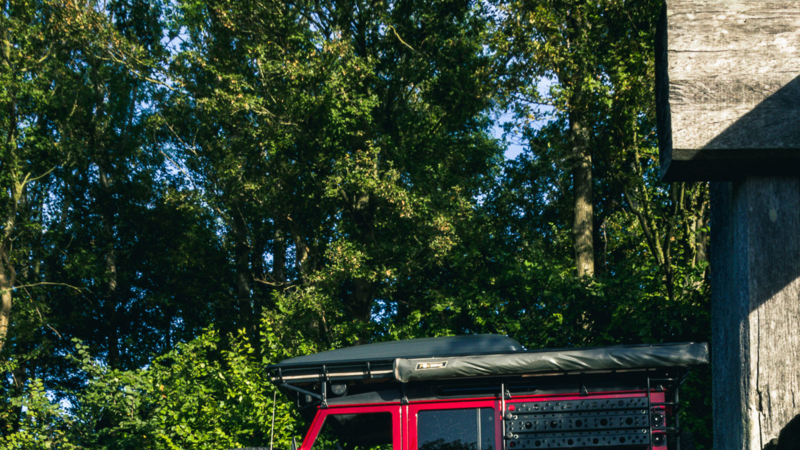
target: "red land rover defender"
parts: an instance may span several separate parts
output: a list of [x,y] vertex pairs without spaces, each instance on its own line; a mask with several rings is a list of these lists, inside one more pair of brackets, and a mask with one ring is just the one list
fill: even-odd
[[312,423],[298,450],[349,450],[372,448],[399,450],[525,450],[563,448],[584,449],[596,448],[670,450],[679,448],[678,390],[691,366],[708,363],[708,346],[704,343],[601,347],[577,349],[527,351],[514,339],[493,335],[474,335],[387,342],[353,347],[289,359],[268,367],[274,383],[298,405],[299,409]]

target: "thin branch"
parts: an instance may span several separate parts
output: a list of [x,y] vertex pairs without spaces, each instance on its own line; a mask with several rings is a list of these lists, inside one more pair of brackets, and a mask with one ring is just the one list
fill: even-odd
[[[49,328],[61,339],[63,338],[58,331],[49,324],[50,323],[45,322],[44,318],[38,306],[33,300],[33,297],[27,289],[24,289],[28,297],[29,302],[32,304],[36,311],[42,324]],[[22,288],[30,287],[32,285],[27,285],[25,286],[19,286]]]
[[37,287],[35,286],[45,285],[64,286],[75,290],[82,293],[82,289],[65,283],[49,282],[37,282],[37,283],[15,286],[9,289],[12,290],[23,289],[31,287]]
[[264,280],[266,279],[261,279],[253,277],[253,280],[256,282],[275,287],[291,286],[293,284],[289,282],[271,282]]
[[419,52],[403,40],[397,32],[393,25],[387,24],[388,25],[386,26],[392,30],[394,34],[401,43],[413,51],[413,52],[417,53]]
[[645,236],[648,246],[655,257],[658,264],[661,265],[660,256],[655,240],[658,237],[654,237],[643,214],[637,206],[637,202],[628,192],[626,188],[623,188],[623,195],[627,202],[631,210],[637,218]]
[[200,191],[193,178],[184,168],[166,154],[163,150],[159,150],[160,155],[161,154],[168,160],[180,171],[184,174],[190,183],[191,183],[195,190]]
[[23,182],[23,186],[28,183],[36,181],[41,179],[45,177],[55,170],[56,166],[53,167],[41,175],[34,177],[30,178],[30,174],[27,174],[24,181]]

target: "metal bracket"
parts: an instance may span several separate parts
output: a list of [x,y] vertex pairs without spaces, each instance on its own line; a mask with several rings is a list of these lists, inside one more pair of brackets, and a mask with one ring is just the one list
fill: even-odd
[[[688,374],[688,370],[678,378],[652,378],[648,373],[646,376],[647,382],[648,415],[650,434],[652,439],[654,430],[663,432],[666,439],[671,433],[675,438],[677,450],[681,450],[681,442],[680,437],[683,430],[680,425],[680,416],[679,412],[680,406],[679,391]],[[663,425],[659,427],[654,426],[653,421],[653,416],[655,408],[660,406],[665,408],[665,415],[667,408],[672,408],[672,419],[675,425],[669,427]],[[651,395],[653,391],[664,392],[665,400],[660,402],[652,402]],[[667,397],[670,392],[672,397],[671,402]],[[658,383],[653,387],[653,381]]]
[[505,417],[506,411],[505,403],[506,395],[505,383],[501,383],[500,402],[501,412],[500,410],[501,425],[502,427],[501,431],[502,435],[501,444],[502,445],[501,449],[506,450],[506,438],[505,440],[506,432],[506,421]]
[[327,387],[329,379],[330,379],[326,365],[323,365],[323,375],[322,379],[320,383],[321,398],[321,405],[324,409],[328,407],[327,400]]
[[323,407],[327,407],[326,396],[326,385],[323,381],[321,392],[322,390],[322,395],[286,383],[281,384],[280,387],[286,388],[309,396],[316,399],[320,401]]

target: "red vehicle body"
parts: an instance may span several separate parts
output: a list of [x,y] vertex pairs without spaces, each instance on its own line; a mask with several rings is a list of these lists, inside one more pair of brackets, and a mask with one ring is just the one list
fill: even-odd
[[665,450],[679,447],[678,389],[690,366],[708,361],[706,344],[678,344],[671,346],[644,346],[528,352],[514,341],[503,336],[477,336],[410,340],[387,345],[375,344],[292,359],[270,367],[274,382],[295,401],[301,412],[312,421],[299,450],[348,450],[371,448],[399,450],[516,450],[566,448],[580,449],[611,448]]

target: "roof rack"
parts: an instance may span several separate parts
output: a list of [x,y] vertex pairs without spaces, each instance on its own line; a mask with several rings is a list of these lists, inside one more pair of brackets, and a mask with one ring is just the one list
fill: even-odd
[[370,361],[336,364],[323,364],[319,366],[282,367],[279,365],[271,366],[271,378],[274,383],[301,382],[315,382],[321,380],[330,380],[334,379],[344,381],[383,378],[394,379],[394,360],[384,360],[382,361]]

